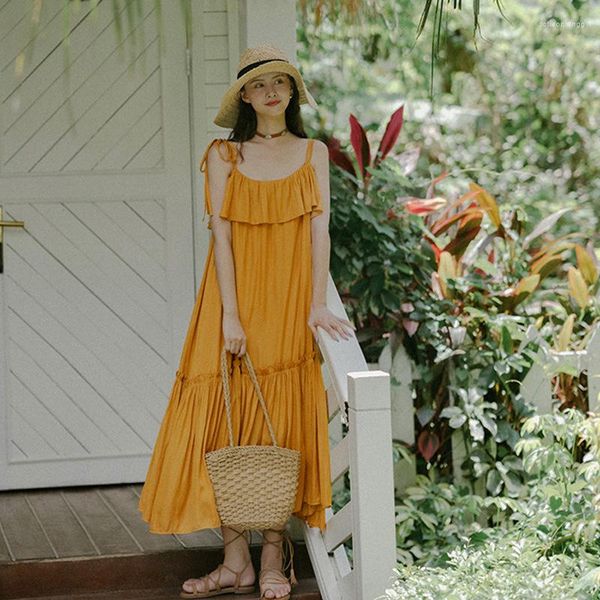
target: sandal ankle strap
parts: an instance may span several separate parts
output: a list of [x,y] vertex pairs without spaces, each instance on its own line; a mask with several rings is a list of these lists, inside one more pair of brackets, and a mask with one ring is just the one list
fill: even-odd
[[225,547],[230,544],[237,540],[239,537],[243,536],[245,537],[248,544],[250,543],[250,537],[251,533],[249,536],[244,535],[247,533],[250,533],[249,530],[245,530],[243,529],[240,531],[230,528],[231,529],[236,532],[237,535],[228,541],[226,543],[224,540],[224,547]]
[[[288,567],[290,572],[289,580],[292,586],[297,584],[297,579],[295,575],[294,564],[293,565],[294,547],[287,529],[283,530],[268,530],[277,533],[282,534],[280,538],[276,540],[267,540],[263,533],[263,546],[269,544],[274,545],[281,549],[282,555],[282,570],[284,577]],[[276,569],[272,568],[268,568],[263,571],[279,571]],[[287,559],[286,556],[285,548],[287,548],[288,554]]]
[[[225,568],[236,576],[235,586],[236,588],[240,587],[241,576],[251,562],[249,557],[240,571],[236,571],[224,564],[220,564],[219,577],[219,583],[212,581],[215,585],[219,585],[220,590],[220,572],[222,568]],[[249,531],[243,529],[240,531],[230,528],[231,529],[236,532],[236,535],[227,542],[224,541],[224,547],[234,542],[240,537],[244,536],[244,537],[249,545],[250,541],[250,537],[251,535]],[[248,532],[249,536],[244,535]]]

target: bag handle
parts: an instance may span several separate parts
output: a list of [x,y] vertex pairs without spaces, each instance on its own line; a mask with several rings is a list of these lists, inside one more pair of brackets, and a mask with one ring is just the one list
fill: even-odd
[[[230,387],[229,372],[226,355],[227,351],[223,346],[221,354],[221,369],[225,400],[228,432],[231,447],[234,447],[232,424]],[[273,428],[271,423],[263,396],[252,364],[247,352],[243,356],[258,397],[261,408],[264,414],[265,418],[274,447],[278,447]]]

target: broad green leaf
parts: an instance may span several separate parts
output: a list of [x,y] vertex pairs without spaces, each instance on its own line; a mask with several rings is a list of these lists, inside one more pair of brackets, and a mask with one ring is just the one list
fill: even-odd
[[521,429],[522,433],[537,433],[542,425],[541,417],[538,414],[527,419],[523,424]]
[[463,412],[461,408],[457,406],[448,406],[450,407],[446,407],[441,411],[440,416],[443,418],[450,418],[458,416],[462,414],[463,414]]
[[575,248],[578,268],[586,282],[590,285],[594,285],[598,279],[598,270],[593,259],[587,251],[581,245],[576,245]]
[[565,321],[557,339],[556,348],[559,352],[563,352],[567,350],[569,346],[573,331],[576,315],[574,314],[570,314]]
[[498,471],[494,469],[488,472],[486,479],[486,488],[492,496],[497,496],[500,492],[503,485],[503,481]]
[[496,436],[497,432],[497,425],[495,420],[490,416],[485,414],[481,416],[480,420],[483,426],[489,431],[492,436]]
[[515,473],[509,471],[505,473],[500,473],[509,494],[516,496],[521,492],[523,485],[519,478]]
[[469,421],[470,436],[476,441],[483,442],[484,438],[484,430],[481,424],[478,419],[470,418]]
[[508,355],[512,355],[513,344],[510,332],[508,328],[504,324],[501,329],[501,342],[503,351]]
[[454,429],[459,429],[466,422],[467,418],[466,414],[462,414],[457,416],[453,417],[449,420],[449,426]]
[[555,512],[560,508],[562,504],[562,500],[560,497],[556,496],[551,496],[549,500],[549,505],[552,511]]
[[550,230],[560,218],[563,215],[571,209],[568,208],[563,208],[553,213],[538,223],[538,224],[530,234],[525,237],[523,241],[524,247],[527,247],[534,239]]
[[429,407],[421,407],[416,411],[416,415],[418,419],[421,426],[424,426],[431,420],[435,413],[433,409]]
[[569,291],[571,295],[580,308],[584,308],[588,305],[590,298],[588,287],[582,274],[578,269],[571,267],[568,272],[568,281]]
[[482,187],[470,181],[469,186],[471,190],[477,191],[480,193],[476,196],[476,200],[485,211],[496,228],[500,228],[501,222],[500,212],[496,200]]

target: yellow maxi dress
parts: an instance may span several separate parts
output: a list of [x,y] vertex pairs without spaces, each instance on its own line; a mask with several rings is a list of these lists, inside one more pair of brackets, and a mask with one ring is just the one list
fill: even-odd
[[[319,189],[311,161],[314,139],[307,140],[305,163],[289,176],[272,180],[255,180],[241,173],[237,167],[237,149],[233,142],[216,138],[209,144],[200,163],[200,170],[205,173],[205,213],[212,214],[206,168],[208,151],[215,143],[221,156],[232,163],[220,216],[231,221],[232,245],[239,316],[246,335],[248,353],[253,363],[279,446],[301,450],[302,458],[299,485],[293,514],[315,527],[325,529],[325,508],[331,505],[331,493],[327,403],[320,365],[321,357],[308,324],[312,291],[311,217],[323,211]],[[222,306],[214,256],[214,238],[212,234],[203,276],[191,318],[167,407],[155,443],[138,507],[153,533],[184,533],[221,526],[204,458],[205,453],[228,445],[219,356],[224,342],[222,330]],[[264,417],[243,359],[227,353],[231,371],[234,442],[240,445],[271,444]]]

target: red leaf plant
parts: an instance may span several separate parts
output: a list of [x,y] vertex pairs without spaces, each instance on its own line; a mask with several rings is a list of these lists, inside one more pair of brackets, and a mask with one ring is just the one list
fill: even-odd
[[352,113],[349,118],[350,128],[350,142],[354,152],[354,162],[348,153],[342,150],[340,140],[333,136],[327,141],[330,160],[339,167],[362,181],[364,192],[368,187],[371,175],[368,169],[377,167],[386,157],[394,147],[401,131],[403,123],[404,104],[391,115],[374,157],[372,156],[370,144],[365,129]]
[[419,434],[417,443],[418,449],[423,458],[429,463],[438,451],[440,447],[440,440],[437,434],[433,431],[425,429]]

